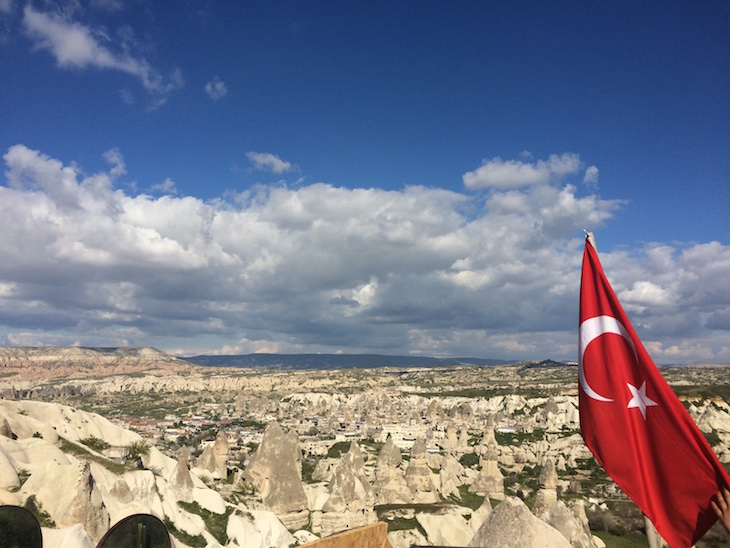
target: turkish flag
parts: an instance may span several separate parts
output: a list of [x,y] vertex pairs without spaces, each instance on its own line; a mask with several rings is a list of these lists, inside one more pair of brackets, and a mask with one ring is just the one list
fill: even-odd
[[658,370],[633,329],[602,269],[595,248],[586,240],[583,262],[580,298],[579,357],[579,400],[581,431],[586,444],[607,473],[653,523],[661,536],[674,548],[691,546],[707,532],[718,518],[709,504],[721,487],[730,486],[730,478],[699,429]]

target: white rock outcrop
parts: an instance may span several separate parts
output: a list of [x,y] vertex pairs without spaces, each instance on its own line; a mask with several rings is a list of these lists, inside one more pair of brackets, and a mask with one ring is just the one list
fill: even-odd
[[533,515],[525,504],[519,499],[515,497],[508,497],[494,508],[489,517],[478,530],[468,545],[472,547],[527,548],[571,548],[570,544],[561,533]]

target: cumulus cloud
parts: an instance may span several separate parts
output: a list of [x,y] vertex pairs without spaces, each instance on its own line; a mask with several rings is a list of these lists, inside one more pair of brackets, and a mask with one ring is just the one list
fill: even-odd
[[[509,160],[505,161],[498,157],[483,161],[482,166],[473,171],[465,173],[462,177],[466,189],[475,190],[489,188],[504,189],[517,188],[547,184],[553,180],[560,180],[567,175],[577,173],[580,167],[580,160],[578,154],[567,153],[560,155],[551,155],[547,161],[528,162],[519,160]],[[525,152],[521,155],[525,158]]]
[[[114,161],[108,173],[85,175],[81,169],[19,144],[5,153],[6,184],[0,186],[0,340],[63,344],[80,341],[83,345],[148,344],[188,354],[208,352],[373,352],[436,355],[475,355],[489,357],[575,359],[579,273],[583,241],[581,227],[600,228],[621,204],[592,195],[580,196],[573,185],[541,185],[492,191],[488,196],[415,186],[396,191],[342,188],[324,184],[254,187],[228,200],[204,201],[191,196],[130,194],[114,187]],[[713,242],[686,246],[650,244],[641,249],[602,254],[603,265],[618,294],[625,298],[634,324],[657,362],[681,362],[694,359],[729,359],[730,247]]]
[[256,169],[264,171],[271,171],[272,173],[279,174],[290,171],[292,167],[292,163],[281,160],[276,154],[255,152],[247,152],[246,155],[249,160]]
[[114,45],[108,35],[103,30],[91,28],[58,13],[36,11],[29,3],[24,9],[23,24],[26,34],[34,43],[35,49],[47,50],[54,56],[59,67],[83,69],[89,67],[120,71],[136,77],[153,96],[153,106],[158,107],[165,103],[168,95],[183,85],[182,73],[177,69],[172,72],[169,77],[165,77],[142,57],[132,55],[128,50],[128,43],[114,51]]
[[217,76],[213,80],[208,82],[205,86],[205,90],[209,97],[214,100],[218,100],[224,97],[227,93],[227,88],[224,82],[222,82]]
[[597,167],[592,165],[586,169],[583,180],[583,183],[589,185],[597,185],[598,181],[599,171]]

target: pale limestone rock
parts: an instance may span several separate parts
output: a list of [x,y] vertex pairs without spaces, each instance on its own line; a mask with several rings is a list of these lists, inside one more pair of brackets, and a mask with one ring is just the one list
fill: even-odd
[[467,546],[474,547],[525,548],[571,548],[570,543],[556,530],[534,516],[523,502],[515,497],[508,497],[493,509],[489,517],[479,529]]
[[299,545],[301,545],[319,540],[319,537],[309,531],[304,530],[300,530],[293,533],[294,538]]
[[500,500],[504,498],[504,476],[499,468],[496,460],[487,460],[481,459],[481,469],[476,477],[467,490],[478,495]]
[[492,510],[490,499],[487,497],[485,497],[480,507],[476,511],[472,512],[472,516],[469,522],[469,526],[473,534],[475,534],[484,522],[488,519],[491,514]]
[[437,423],[443,418],[445,414],[443,409],[437,399],[432,399],[429,404],[426,411],[426,417],[430,422]]
[[348,453],[342,456],[333,476],[329,486],[330,497],[322,507],[321,524],[321,533],[325,536],[341,531],[367,525],[378,520],[373,510],[374,498],[373,490],[364,474],[364,465],[361,452],[358,445],[353,442]]
[[467,522],[457,508],[450,508],[436,514],[422,512],[416,513],[416,519],[426,532],[429,543],[435,546],[466,546],[473,536],[473,531],[471,531]]
[[207,445],[197,459],[196,468],[210,472],[212,477],[220,479],[221,477],[218,471],[218,466],[216,461],[216,457],[213,450],[213,446]]
[[440,454],[427,451],[426,456],[426,461],[429,468],[434,469],[440,469],[444,457]]
[[539,476],[539,489],[536,496],[536,500],[533,506],[533,512],[536,516],[540,516],[549,511],[557,502],[557,490],[558,478],[553,459],[547,458]]
[[558,478],[555,463],[552,459],[547,459],[540,473],[538,481],[540,488],[547,489],[556,489],[558,484]]
[[581,532],[578,537],[573,538],[578,541],[578,546],[589,546],[592,548],[599,548],[595,542],[595,537],[591,533],[588,518],[585,509],[585,504],[583,500],[575,500],[570,506],[571,511],[579,524]]
[[375,467],[375,483],[373,487],[375,494],[375,504],[379,505],[394,504],[410,504],[413,500],[412,495],[401,469],[402,459],[401,451],[393,442],[392,438],[389,437],[380,452]]
[[189,454],[186,448],[183,447],[178,450],[177,456],[178,456],[176,465],[171,478],[171,484],[178,489],[192,489],[194,485],[189,468]]
[[428,544],[428,540],[416,529],[410,529],[406,530],[400,530],[391,532],[387,534],[388,541],[393,548],[410,548],[416,545],[424,546]]
[[230,451],[227,438],[223,430],[219,431],[212,449],[215,459],[215,470],[223,480],[227,477],[227,462]]
[[16,470],[9,457],[2,448],[0,445],[0,489],[11,489],[19,487],[20,481]]
[[22,488],[22,492],[28,496],[35,495],[36,499],[59,527],[68,527],[78,523],[82,524],[87,533],[94,541],[98,541],[109,528],[110,517],[90,470],[90,466],[87,462],[67,465],[47,464],[42,473],[37,471],[31,475]]
[[493,425],[493,421],[490,416],[487,426],[484,431],[481,441],[474,449],[474,453],[480,456],[485,456],[490,453],[496,451],[498,445],[496,441]]
[[446,452],[454,452],[458,450],[459,446],[459,440],[457,430],[453,423],[450,423],[446,429],[446,435],[441,444],[442,449]]
[[72,526],[60,529],[56,529],[42,528],[43,546],[49,548],[94,548],[97,544],[91,540],[81,524],[76,524]]
[[69,458],[57,447],[49,443],[42,439],[34,438],[29,438],[14,440],[2,437],[0,437],[0,445],[3,449],[17,470],[23,467],[32,473],[36,467],[44,467],[47,463],[52,462],[60,465],[71,464]]
[[123,504],[127,504],[134,501],[134,497],[127,483],[122,478],[118,478],[114,483],[109,489],[110,495],[117,501]]
[[[153,470],[160,474],[164,478],[168,481],[170,481],[174,472],[177,462],[176,460],[169,457],[160,452],[156,447],[149,447],[149,454],[142,456],[142,461],[145,467],[149,470]],[[202,482],[197,477],[193,476],[193,481],[196,486],[203,486]]]
[[500,500],[504,498],[504,477],[498,465],[498,447],[493,429],[489,426],[485,431],[482,442],[478,447],[480,456],[480,461],[481,469],[476,478],[469,487],[469,492],[488,497]]
[[318,461],[312,474],[312,479],[315,481],[322,481],[326,482],[330,481],[332,475],[340,459],[330,458],[323,458]]
[[429,504],[438,502],[440,498],[431,478],[431,472],[426,463],[426,444],[424,438],[419,438],[411,448],[410,459],[405,475],[406,482],[411,492],[414,502],[418,504]]
[[4,489],[0,489],[0,505],[9,505],[22,506],[23,501],[19,493],[13,492],[8,491]]
[[462,428],[460,432],[457,451],[462,452],[470,452],[469,441],[469,437],[468,432],[466,428]]
[[464,467],[452,456],[448,455],[442,459],[439,476],[440,482],[439,491],[443,499],[447,499],[453,497],[460,499],[459,486],[463,484]]
[[93,436],[104,440],[114,447],[125,447],[136,441],[141,441],[141,436],[128,430],[122,429],[96,413],[90,413],[59,404],[34,401],[24,401],[20,402],[4,400],[2,406],[13,431],[19,438],[32,437],[35,432],[39,432],[44,439],[48,436],[49,441],[54,442],[53,437],[59,435],[69,440],[76,441]]
[[583,521],[581,520],[580,513],[582,509],[582,517],[585,518],[585,511],[582,508],[574,510],[567,507],[563,501],[557,501],[547,512],[539,516],[543,521],[560,532],[565,539],[568,540],[573,548],[594,548],[587,518]]
[[261,496],[266,507],[284,519],[288,513],[294,516],[293,522],[286,525],[298,528],[305,526],[308,519],[308,501],[303,487],[298,463],[301,458],[296,432],[285,433],[276,422],[272,422],[265,430],[262,442],[250,460],[244,472],[244,478],[251,483]]

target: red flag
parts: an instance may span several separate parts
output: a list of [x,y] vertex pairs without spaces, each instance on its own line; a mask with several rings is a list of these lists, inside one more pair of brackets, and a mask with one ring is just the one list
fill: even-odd
[[629,322],[603,271],[594,248],[587,240],[583,260],[580,300],[579,354],[579,399],[581,430],[586,444],[604,469],[652,522],[661,536],[674,548],[692,546],[718,519],[709,503],[722,486],[730,486],[730,478],[702,434],[654,364]]

